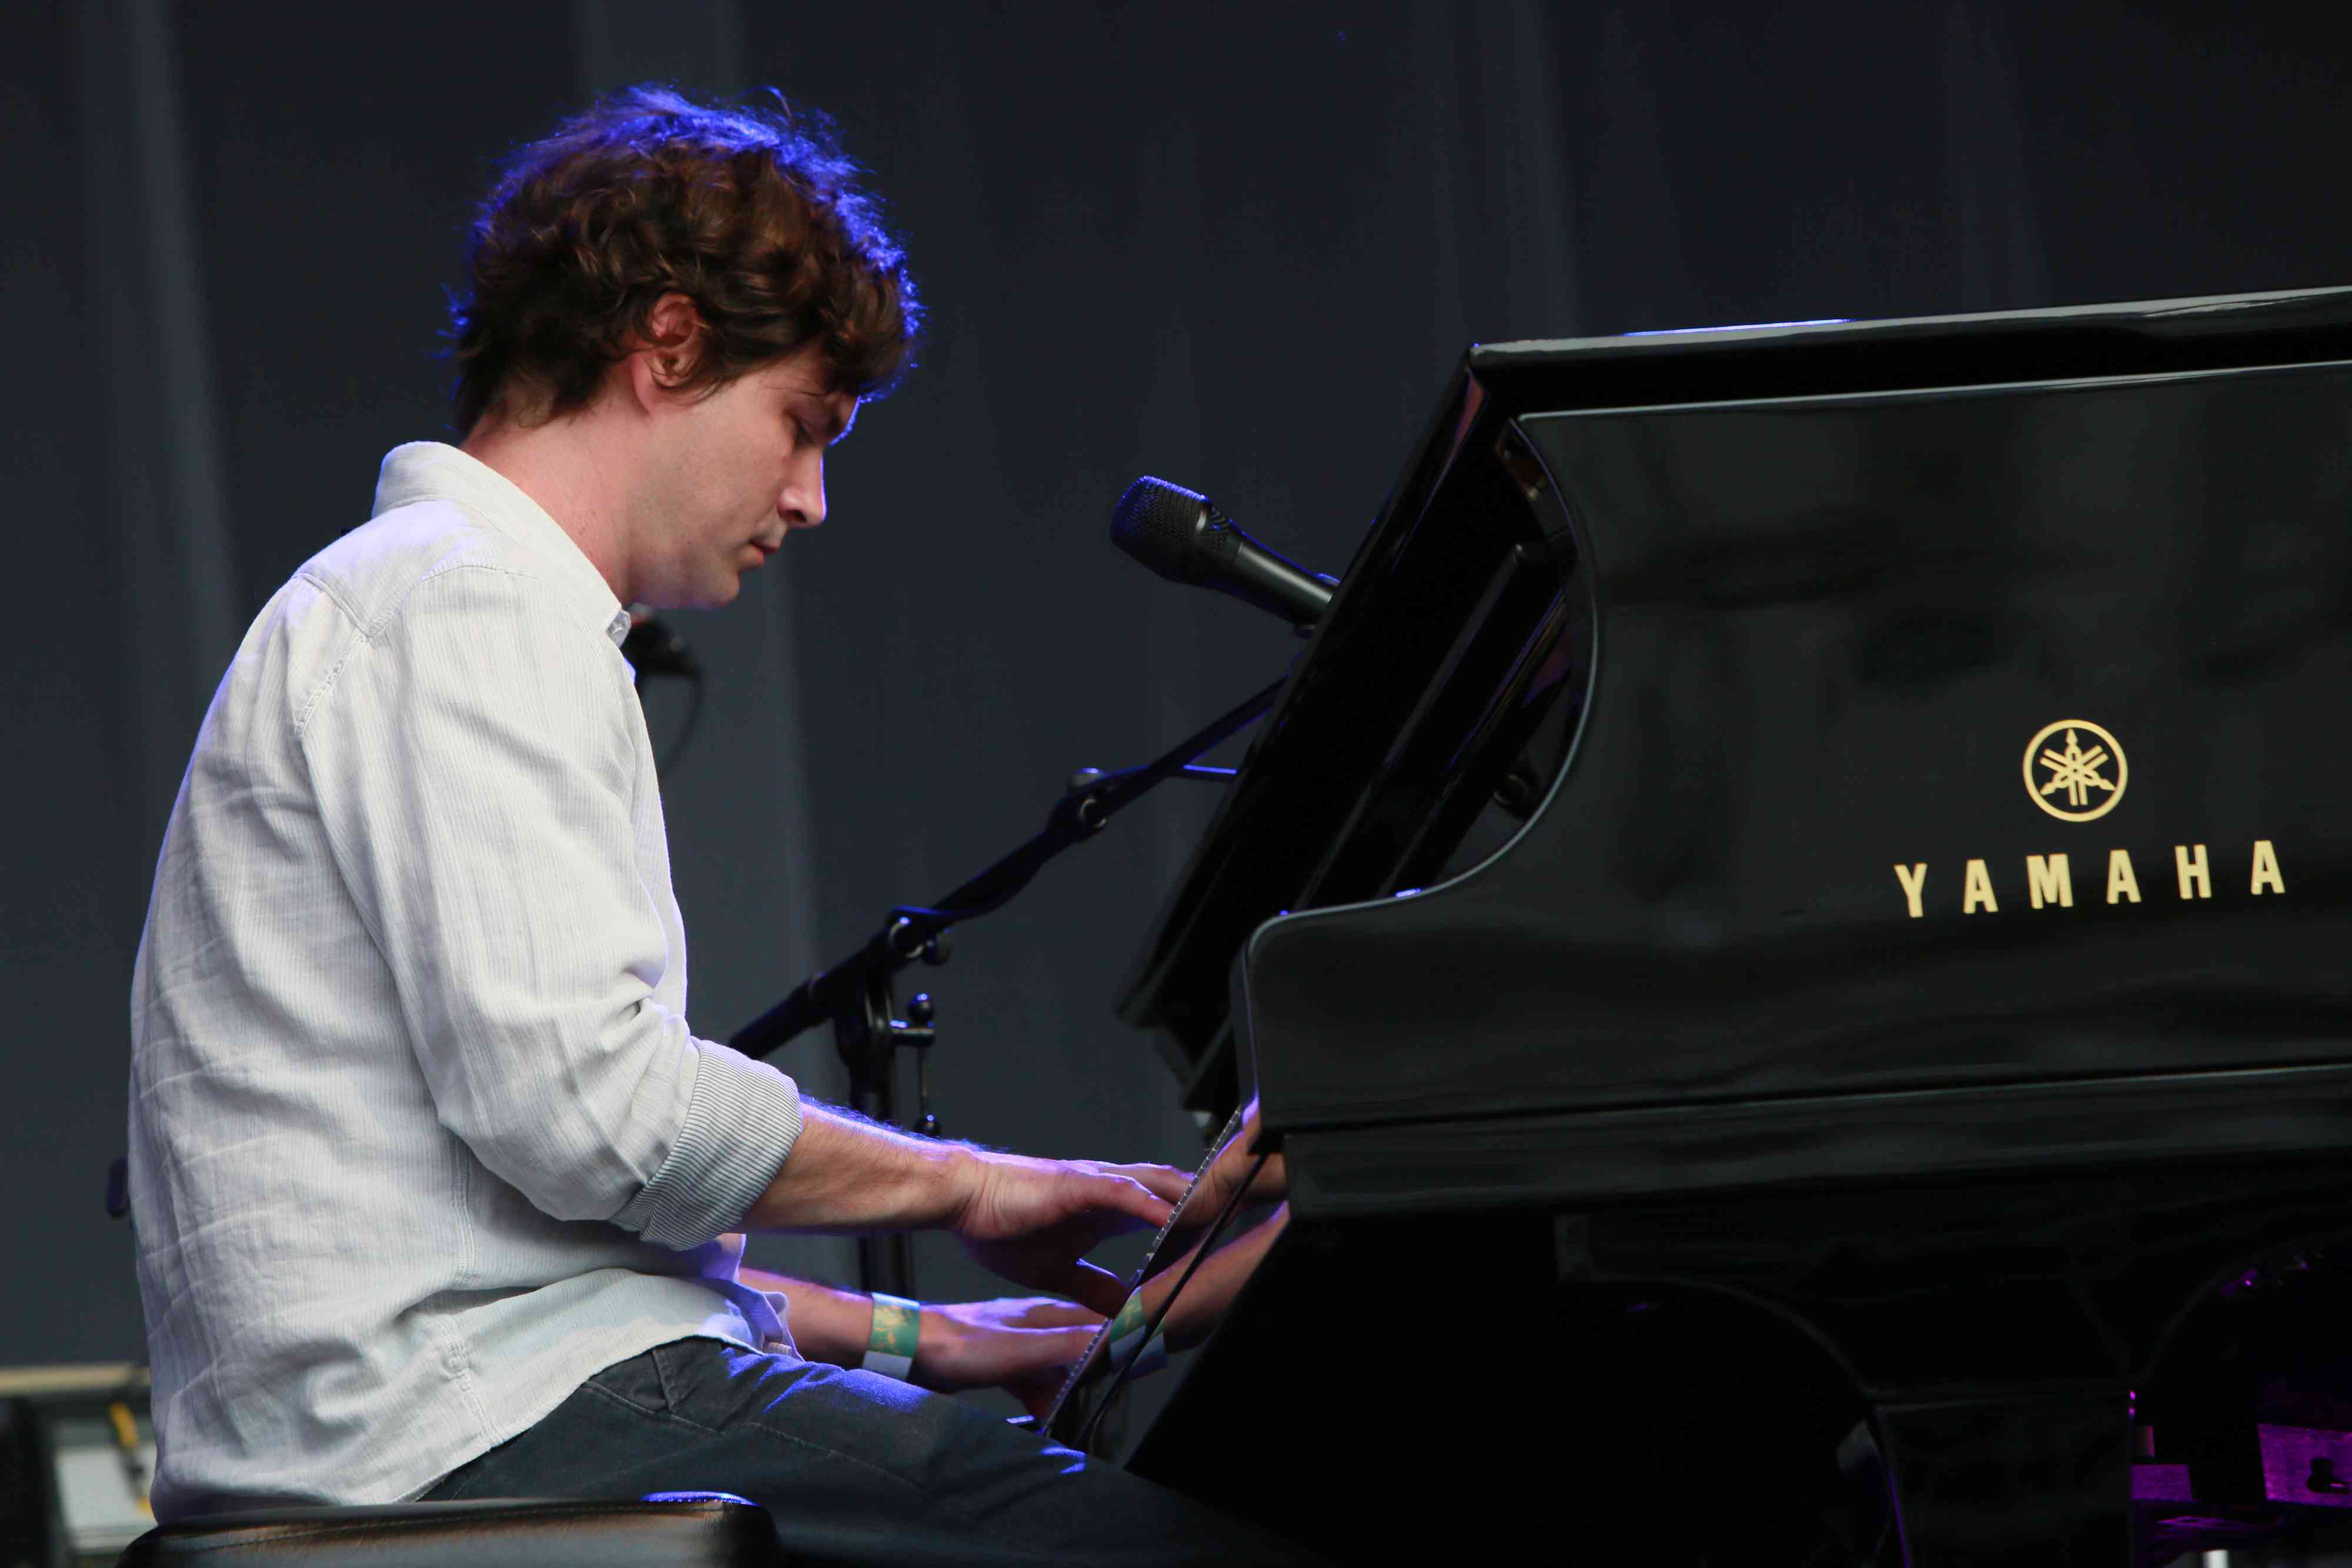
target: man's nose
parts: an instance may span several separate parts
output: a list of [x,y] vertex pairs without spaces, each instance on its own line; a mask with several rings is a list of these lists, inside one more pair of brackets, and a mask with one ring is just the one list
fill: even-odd
[[794,485],[787,488],[780,499],[777,514],[788,528],[817,527],[824,521],[827,507],[822,480],[808,485]]

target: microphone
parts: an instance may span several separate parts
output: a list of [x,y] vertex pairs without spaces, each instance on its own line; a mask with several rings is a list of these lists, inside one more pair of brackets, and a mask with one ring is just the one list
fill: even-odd
[[1276,615],[1304,630],[1320,620],[1338,584],[1335,579],[1310,572],[1252,538],[1200,494],[1155,477],[1142,476],[1129,486],[1115,506],[1110,530],[1111,540],[1122,550],[1167,580],[1211,588]]
[[698,682],[703,673],[699,662],[683,638],[651,613],[632,610],[632,624],[620,648],[635,672],[640,685],[646,676],[674,676]]

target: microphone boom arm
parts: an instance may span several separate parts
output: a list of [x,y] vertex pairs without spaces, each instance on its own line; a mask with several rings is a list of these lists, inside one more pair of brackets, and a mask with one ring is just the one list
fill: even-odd
[[923,956],[939,963],[937,942],[954,924],[992,912],[1014,897],[1052,858],[1098,833],[1119,810],[1171,777],[1228,779],[1226,771],[1198,767],[1192,760],[1226,739],[1271,707],[1287,675],[1254,695],[1144,767],[1081,778],[1053,808],[1042,831],[930,905],[894,906],[881,928],[852,955],[806,978],[780,1002],[729,1038],[730,1046],[751,1056],[764,1058],[806,1030],[853,1009],[864,1009],[876,986]]

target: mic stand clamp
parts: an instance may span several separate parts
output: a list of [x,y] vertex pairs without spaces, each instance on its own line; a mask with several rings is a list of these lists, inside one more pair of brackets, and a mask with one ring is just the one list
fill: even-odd
[[[1103,803],[1108,797],[1095,792],[1101,787],[1122,782],[1151,770],[1148,768],[1137,768],[1112,773],[1090,767],[1074,770],[1066,787],[1066,796],[1077,798],[1072,815],[1079,825],[1093,832],[1107,824],[1109,813],[1133,797],[1119,797],[1107,809]],[[1162,775],[1161,779],[1178,777],[1211,782],[1230,782],[1236,775],[1238,769],[1187,763]]]
[[[836,1048],[848,1073],[851,1104],[860,1113],[883,1124],[896,1124],[896,1051],[903,1046],[918,1051],[919,1116],[915,1130],[928,1136],[939,1136],[940,1123],[931,1107],[930,1049],[936,1039],[934,1003],[928,992],[919,992],[909,1000],[905,1019],[895,1018],[894,974],[888,967],[876,967],[866,971],[856,1006],[837,1009],[832,1018]],[[866,1288],[906,1297],[914,1289],[910,1238],[904,1233],[856,1238],[860,1281]],[[926,963],[943,964],[948,951],[935,937],[918,949]]]

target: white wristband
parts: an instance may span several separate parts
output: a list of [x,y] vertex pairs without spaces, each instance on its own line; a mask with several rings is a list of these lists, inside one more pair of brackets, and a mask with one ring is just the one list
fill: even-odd
[[913,1358],[895,1354],[869,1349],[863,1354],[860,1364],[861,1369],[877,1373],[901,1381],[908,1381]]

